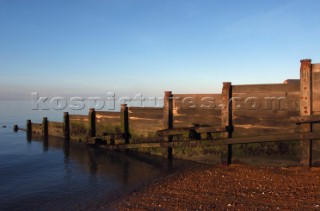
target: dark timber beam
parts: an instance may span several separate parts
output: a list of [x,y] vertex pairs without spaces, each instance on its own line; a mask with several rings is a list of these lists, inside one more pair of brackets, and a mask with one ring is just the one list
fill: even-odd
[[[226,128],[228,130],[223,135],[224,138],[231,138],[232,136],[232,89],[231,82],[225,82],[223,83],[222,96],[222,102],[223,106],[221,109],[221,120],[222,122],[221,126],[222,128]],[[229,165],[232,163],[232,146],[233,145],[229,144],[226,149],[227,153],[226,152],[227,157],[225,158],[228,166]]]

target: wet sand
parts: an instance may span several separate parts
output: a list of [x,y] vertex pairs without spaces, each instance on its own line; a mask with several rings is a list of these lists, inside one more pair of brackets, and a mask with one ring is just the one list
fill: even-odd
[[282,210],[320,210],[320,168],[313,168],[310,170],[304,170],[298,167],[255,167],[239,165],[233,165],[228,167],[218,166],[208,166],[200,165],[195,168],[167,177],[158,180],[142,189],[132,193],[112,203],[110,208],[113,210],[213,210]]

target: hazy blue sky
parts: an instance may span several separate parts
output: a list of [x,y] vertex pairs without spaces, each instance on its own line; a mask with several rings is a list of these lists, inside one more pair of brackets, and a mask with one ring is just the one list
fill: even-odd
[[250,1],[228,0],[66,0],[0,0],[0,70],[1,98],[30,98],[30,93],[35,91],[43,95],[57,95],[77,93],[79,95],[100,95],[112,91],[118,95],[127,95],[131,96],[135,93],[146,95],[162,96],[164,90],[171,90],[176,93],[208,93],[221,92],[222,81],[230,81],[234,84],[255,83],[282,83],[286,78],[299,78],[299,61],[303,58],[311,58],[316,63],[320,62],[320,0],[254,0]]

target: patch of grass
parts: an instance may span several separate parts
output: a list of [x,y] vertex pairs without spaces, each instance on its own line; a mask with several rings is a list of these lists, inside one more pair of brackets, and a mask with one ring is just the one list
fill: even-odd
[[163,138],[159,136],[154,132],[150,132],[146,134],[144,134],[130,133],[130,143],[135,143],[133,144],[142,143],[147,143],[162,142],[163,140]]
[[270,156],[275,155],[282,155],[286,154],[291,155],[298,155],[300,150],[299,143],[298,141],[284,141],[282,142],[273,142],[261,143],[245,144],[233,145],[233,147],[235,155],[242,156],[253,156],[266,155]]

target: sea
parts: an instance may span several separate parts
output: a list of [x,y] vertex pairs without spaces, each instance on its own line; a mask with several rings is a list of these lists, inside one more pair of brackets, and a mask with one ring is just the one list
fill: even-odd
[[0,103],[0,210],[84,210],[107,209],[110,204],[127,194],[140,189],[153,181],[176,173],[182,170],[196,166],[194,162],[177,159],[170,161],[161,157],[127,152],[106,151],[93,146],[82,143],[68,142],[62,139],[50,137],[47,141],[34,139],[28,140],[25,131],[13,132],[13,126],[17,125],[21,128],[25,128],[27,119],[40,123],[43,117],[48,117],[48,121],[62,121],[63,112],[67,111],[73,114],[87,114],[88,110],[71,111],[67,110],[33,110],[30,101],[2,101]]

